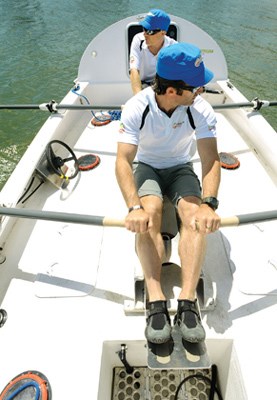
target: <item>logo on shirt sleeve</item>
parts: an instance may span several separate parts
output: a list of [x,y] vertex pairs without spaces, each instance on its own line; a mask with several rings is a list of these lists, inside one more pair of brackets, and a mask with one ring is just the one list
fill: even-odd
[[121,121],[119,128],[119,133],[124,133],[125,131],[123,123]]

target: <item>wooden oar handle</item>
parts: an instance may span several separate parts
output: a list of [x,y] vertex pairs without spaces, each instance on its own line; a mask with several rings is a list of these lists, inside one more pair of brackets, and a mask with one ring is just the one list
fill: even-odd
[[236,216],[231,216],[229,217],[221,218],[220,226],[223,227],[238,226],[239,224],[239,218]]
[[116,227],[125,227],[125,220],[110,218],[112,217],[104,217],[103,220],[103,226]]

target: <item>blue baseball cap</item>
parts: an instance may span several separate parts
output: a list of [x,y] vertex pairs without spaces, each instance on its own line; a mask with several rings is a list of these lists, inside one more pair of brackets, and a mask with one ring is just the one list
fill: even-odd
[[146,16],[144,20],[140,22],[140,26],[141,24],[145,29],[150,30],[154,30],[159,29],[165,31],[167,31],[169,27],[170,23],[170,17],[164,11],[157,9],[151,9]]
[[165,79],[172,80],[182,80],[187,84],[195,87],[199,86],[203,86],[209,82],[214,76],[213,72],[204,66],[200,49],[192,44],[186,43],[177,43],[161,49],[158,56],[156,71],[159,76]]

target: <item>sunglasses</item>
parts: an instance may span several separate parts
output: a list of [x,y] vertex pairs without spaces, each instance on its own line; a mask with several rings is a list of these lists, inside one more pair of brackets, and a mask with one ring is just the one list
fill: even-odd
[[144,33],[148,35],[152,35],[151,36],[156,34],[162,31],[160,29],[152,30],[146,30],[148,29],[143,28]]
[[194,94],[195,93],[203,86],[196,87],[190,86],[185,86],[181,88],[184,90],[185,90],[189,91]]

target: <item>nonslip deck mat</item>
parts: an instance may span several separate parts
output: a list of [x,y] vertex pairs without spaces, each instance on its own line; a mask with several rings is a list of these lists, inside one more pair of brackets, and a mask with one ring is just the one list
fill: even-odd
[[146,367],[135,367],[133,372],[129,375],[123,367],[115,367],[114,369],[112,393],[112,400],[143,400],[147,399],[156,400],[162,400],[166,399],[173,400],[179,386],[183,379],[191,375],[192,377],[190,378],[183,384],[179,393],[178,399],[199,400],[209,400],[210,386],[205,380],[195,378],[193,375],[201,375],[205,378],[211,379],[212,374],[210,369],[192,370],[173,370],[169,369],[157,370],[152,370]]

